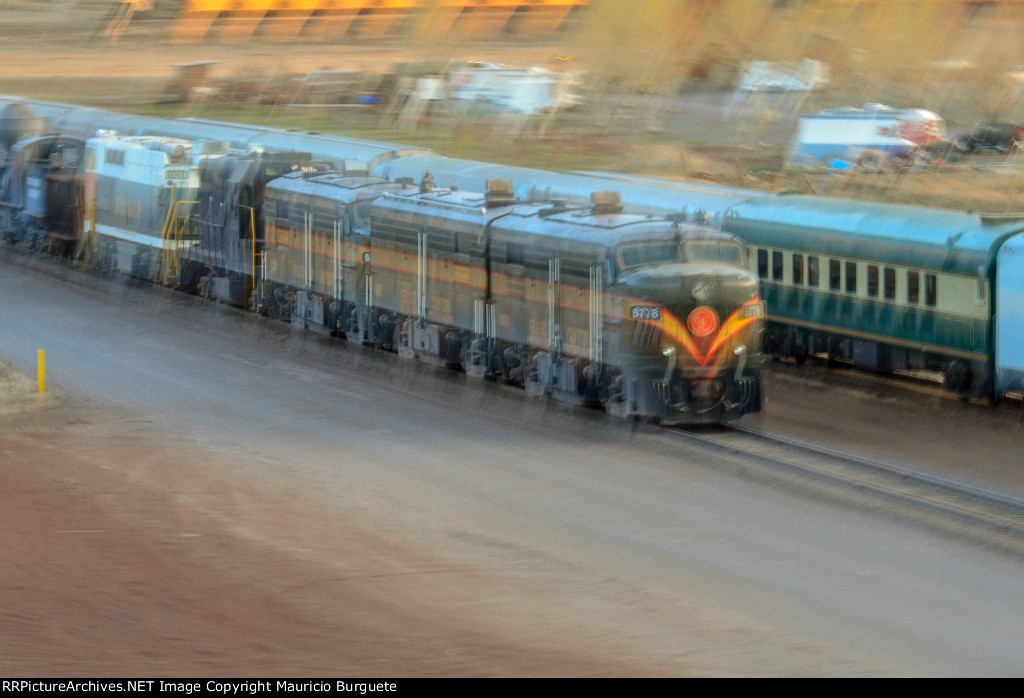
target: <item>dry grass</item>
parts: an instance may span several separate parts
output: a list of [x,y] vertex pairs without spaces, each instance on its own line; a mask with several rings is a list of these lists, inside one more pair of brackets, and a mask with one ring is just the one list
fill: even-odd
[[5,361],[0,361],[0,414],[11,414],[24,412],[32,408],[37,402],[36,383],[10,363]]
[[[0,92],[91,105],[110,110],[165,116],[190,116],[342,134],[360,138],[424,146],[454,157],[557,170],[600,169],[695,180],[759,190],[787,191],[1001,213],[1024,210],[1024,170],[998,156],[977,158],[968,163],[882,172],[800,172],[784,170],[784,148],[757,141],[764,124],[728,124],[736,135],[733,143],[723,143],[722,132],[728,126],[711,117],[690,120],[683,131],[664,129],[664,115],[628,95],[611,108],[607,100],[548,121],[516,119],[490,114],[452,114],[442,118],[420,119],[412,129],[387,110],[312,109],[234,102],[166,104],[166,87],[176,62],[216,60],[215,78],[285,85],[289,76],[325,67],[383,71],[392,62],[436,58],[424,37],[316,44],[260,42],[183,45],[162,40],[165,24],[149,21],[136,23],[115,42],[102,39],[102,29],[115,0],[1,1],[0,32],[5,69],[0,77]],[[929,102],[942,94],[942,113],[965,128],[984,117],[979,90],[986,85],[907,84],[893,81],[907,77],[893,74],[871,91],[822,92],[803,105],[809,113],[826,106],[859,104],[868,99],[908,106],[937,107]],[[546,66],[554,55],[574,57],[558,67],[597,71],[600,62],[589,65],[578,36],[458,45],[453,56]],[[614,50],[616,71],[632,66],[648,88],[658,87],[667,105],[684,72],[652,39],[643,55],[629,56]],[[620,16],[601,3],[602,11],[581,29],[600,34],[599,15],[620,34]],[[721,60],[742,61],[748,52],[773,48],[735,45]],[[972,36],[987,26],[976,21],[957,37],[961,45],[971,46]],[[871,68],[867,65],[840,66],[838,53],[829,61],[838,75]],[[794,38],[774,33],[776,49]],[[728,19],[707,18],[709,32]],[[625,84],[612,74],[604,84]],[[793,24],[790,31],[805,32],[806,26]],[[714,38],[705,32],[699,41],[706,43]],[[694,54],[690,68],[704,60]],[[811,55],[813,45],[800,45]]]

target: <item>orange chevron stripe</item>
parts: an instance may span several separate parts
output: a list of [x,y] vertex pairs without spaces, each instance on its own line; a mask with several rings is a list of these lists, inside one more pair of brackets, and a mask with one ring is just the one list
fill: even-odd
[[746,306],[760,301],[759,297],[745,304],[732,313],[726,321],[722,325],[711,346],[708,350],[709,354],[718,350],[722,344],[745,327],[757,320],[757,317],[744,317],[743,313]]
[[663,333],[675,341],[682,347],[704,368],[716,356],[716,352],[729,339],[758,319],[754,317],[744,317],[743,313],[746,306],[762,302],[759,297],[746,303],[731,314],[721,326],[706,353],[700,351],[696,340],[682,321],[672,313],[663,308],[661,320],[642,319],[641,322],[657,328]]

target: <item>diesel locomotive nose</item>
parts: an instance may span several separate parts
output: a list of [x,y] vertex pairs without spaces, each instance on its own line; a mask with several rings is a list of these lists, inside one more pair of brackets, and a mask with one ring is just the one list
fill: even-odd
[[630,336],[634,362],[649,365],[650,391],[667,411],[664,421],[683,420],[690,414],[759,410],[760,396],[760,345],[765,313],[756,278],[742,267],[712,263],[680,263],[637,269],[620,279],[625,295],[632,299],[628,317],[632,320]]

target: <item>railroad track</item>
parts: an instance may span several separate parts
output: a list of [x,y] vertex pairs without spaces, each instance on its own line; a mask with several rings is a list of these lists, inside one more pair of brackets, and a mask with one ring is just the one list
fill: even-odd
[[795,475],[803,479],[867,494],[926,517],[929,523],[940,523],[947,530],[952,523],[961,535],[965,530],[964,525],[990,542],[1024,556],[1024,496],[912,468],[738,425],[714,430],[675,429],[675,433],[682,439],[771,468],[774,473]]
[[[1024,496],[991,488],[913,468],[754,429],[740,424],[735,426],[665,430],[665,436],[699,444],[718,452],[738,456],[745,462],[767,467],[761,471],[795,476],[803,482],[815,481],[829,485],[838,485],[935,514],[947,519],[969,523],[974,528],[995,534],[1024,556]],[[3,256],[5,260],[53,273],[67,272],[68,266],[50,257],[29,253]],[[905,389],[907,381],[821,367],[812,367],[820,374],[837,374],[849,380],[891,386],[895,389]],[[776,362],[774,367],[797,375],[810,369],[810,365],[798,367]],[[936,385],[932,389],[920,388],[921,392],[952,397]],[[90,275],[97,284],[105,281]],[[929,381],[921,380],[919,385],[927,386]]]
[[[817,374],[824,380],[839,381],[853,385],[888,388],[956,401],[962,401],[957,395],[944,387],[942,374],[936,371],[894,369],[890,374],[877,374],[855,369],[849,364],[844,364],[834,367],[827,366],[827,359],[823,354],[809,357],[805,364],[798,366],[790,360],[776,360],[767,362],[768,370],[786,371],[795,376],[799,376],[801,372]],[[988,399],[971,399],[965,401],[981,407],[1019,411],[1024,409],[1024,393],[1007,393],[997,406],[993,406]]]

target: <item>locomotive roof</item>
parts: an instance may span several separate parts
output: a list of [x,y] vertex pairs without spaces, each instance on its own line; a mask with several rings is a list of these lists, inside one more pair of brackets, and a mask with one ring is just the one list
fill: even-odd
[[269,191],[287,191],[342,200],[352,200],[358,198],[359,194],[365,191],[377,191],[411,186],[410,185],[373,176],[353,176],[335,172],[329,173],[313,173],[298,171],[285,174],[273,180],[267,185]]
[[509,216],[496,220],[492,228],[496,235],[506,235],[529,234],[556,238],[608,248],[632,240],[668,239],[673,238],[688,239],[705,238],[721,242],[734,237],[713,228],[677,222],[665,218],[627,213],[600,213],[588,208],[577,208],[553,212],[550,203],[516,207]]
[[1024,216],[985,216],[973,213],[910,206],[804,196],[778,195],[742,203],[733,208],[726,217],[724,228],[749,243],[778,246],[806,251],[871,259],[886,263],[976,274],[979,264],[990,265],[999,246],[1008,236],[1024,229]]
[[267,151],[307,151],[312,153],[314,158],[331,160],[336,166],[347,160],[365,161],[371,169],[393,158],[416,154],[427,154],[433,152],[426,148],[309,132],[304,132],[245,124],[199,119],[165,119],[112,112],[77,105],[0,95],[0,106],[11,103],[22,103],[48,122],[49,128],[71,134],[94,135],[97,128],[113,129],[124,135],[157,135],[174,137],[192,141],[217,140],[228,142],[232,148],[246,149],[250,145],[263,145]]
[[435,213],[442,217],[454,213],[483,219],[493,219],[492,230],[496,235],[515,235],[528,234],[579,242],[606,248],[631,239],[646,239],[684,236],[690,239],[698,237],[720,240],[734,237],[711,227],[675,222],[659,217],[618,211],[604,212],[588,207],[567,205],[563,202],[533,202],[516,200],[488,208],[486,195],[480,192],[445,189],[424,192],[412,188],[403,192],[389,192],[375,202],[375,206],[397,205],[423,209],[425,214]]
[[178,146],[191,150],[193,142],[177,138],[160,136],[131,136],[121,135],[115,132],[101,133],[95,137],[87,140],[90,145],[101,145],[105,147],[115,147],[135,149],[145,149],[163,145]]
[[749,198],[767,195],[761,192],[700,183],[597,172],[581,172],[559,173],[534,169],[450,158],[439,155],[416,154],[385,162],[375,168],[374,173],[395,177],[410,176],[418,179],[424,171],[430,171],[438,186],[483,191],[487,179],[508,178],[513,181],[517,198],[536,200],[566,199],[575,204],[587,205],[593,190],[610,187],[607,180],[615,179],[614,189],[620,193],[622,202],[626,209],[640,213],[661,215],[684,212],[690,220],[699,212],[705,213],[716,227],[720,225],[721,218],[730,207]]
[[427,192],[420,192],[419,187],[410,187],[407,191],[388,192],[387,198],[398,199],[420,205],[439,205],[439,208],[482,209],[486,207],[487,203],[486,195],[480,192],[472,191],[464,191],[456,189],[437,189]]
[[[391,202],[424,209],[425,216],[433,212],[443,216],[453,211],[486,218],[496,218],[500,216],[508,216],[518,219],[537,218],[548,231],[554,227],[542,221],[559,221],[580,226],[609,229],[643,220],[650,220],[650,216],[618,213],[595,213],[592,209],[555,202],[533,202],[521,199],[495,199],[489,207],[487,195],[481,192],[442,188],[423,193],[417,188],[411,188],[407,191],[389,192],[380,203]],[[515,223],[518,228],[529,224]]]

